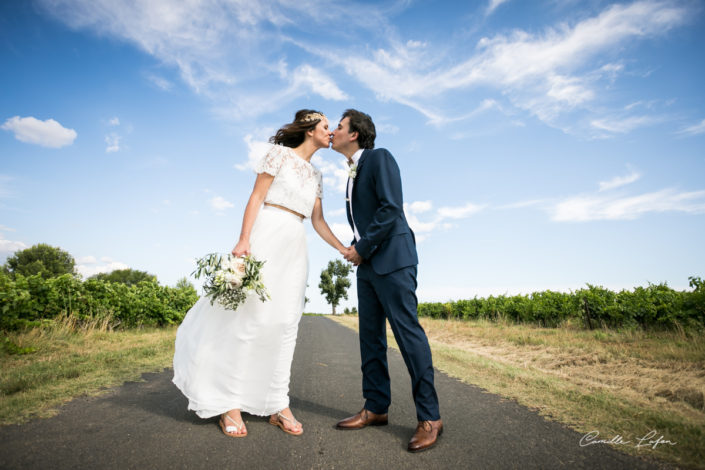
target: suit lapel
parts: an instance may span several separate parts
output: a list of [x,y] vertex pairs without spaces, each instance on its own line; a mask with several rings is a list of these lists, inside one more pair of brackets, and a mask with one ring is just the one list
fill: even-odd
[[[355,179],[357,180],[359,177],[361,169],[365,161],[367,156],[370,151],[369,149],[364,149],[358,161],[356,167],[356,175]],[[357,186],[359,186],[355,184],[353,184],[351,199],[355,195]]]
[[[352,229],[354,225],[353,219],[351,214],[351,210],[353,198],[356,192],[356,189],[358,185],[354,184],[355,182],[353,181],[353,186],[349,201],[346,200],[346,212],[349,223]],[[359,179],[359,173],[368,153],[369,153],[369,149],[364,149],[356,165],[356,175],[355,180]],[[346,193],[347,195],[347,188]]]

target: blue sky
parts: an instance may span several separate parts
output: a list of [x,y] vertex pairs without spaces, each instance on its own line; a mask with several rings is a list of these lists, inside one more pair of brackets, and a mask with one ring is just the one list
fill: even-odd
[[[551,289],[568,291],[589,283],[617,289],[662,282],[686,289],[689,275],[704,276],[705,188],[705,7],[701,1],[498,0],[442,2],[420,1],[345,2],[200,0],[194,1],[37,0],[1,2],[0,16],[0,259],[39,242],[69,250],[83,275],[129,267],[154,273],[163,284],[172,284],[193,270],[193,259],[212,251],[229,251],[238,237],[243,210],[254,181],[252,165],[266,148],[265,141],[301,107],[320,109],[335,123],[344,109],[354,107],[371,114],[378,128],[377,146],[388,148],[400,163],[407,216],[419,239],[419,301],[435,301]],[[329,223],[346,242],[351,237],[343,211],[344,160],[332,150],[321,150],[312,161],[324,172],[324,210]],[[337,255],[310,228],[309,311],[329,311],[317,288],[321,269]]]

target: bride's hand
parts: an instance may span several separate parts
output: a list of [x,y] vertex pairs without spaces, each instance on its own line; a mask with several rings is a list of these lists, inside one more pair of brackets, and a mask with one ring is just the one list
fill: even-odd
[[237,256],[236,257],[250,254],[250,247],[249,242],[240,240],[236,245],[231,252],[233,256]]

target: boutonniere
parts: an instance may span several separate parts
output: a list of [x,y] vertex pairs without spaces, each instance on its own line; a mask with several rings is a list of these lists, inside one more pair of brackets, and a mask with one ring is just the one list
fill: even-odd
[[355,179],[357,172],[357,164],[354,164],[348,168],[348,174],[351,179]]

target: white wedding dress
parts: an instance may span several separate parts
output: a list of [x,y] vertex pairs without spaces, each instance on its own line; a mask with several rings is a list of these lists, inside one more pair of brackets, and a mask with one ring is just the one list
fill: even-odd
[[[288,391],[291,367],[299,323],[303,310],[308,268],[308,260],[305,229],[301,219],[292,213],[270,206],[263,206],[259,211],[250,236],[251,253],[256,259],[266,261],[262,268],[262,279],[272,298],[264,303],[253,293],[236,311],[225,309],[216,301],[212,306],[210,297],[204,296],[188,311],[176,334],[173,381],[189,401],[188,408],[204,419],[236,409],[264,417],[289,407]],[[257,173],[267,172],[275,177],[264,200],[310,217],[316,198],[322,197],[321,172],[300,157],[290,148],[275,144],[257,166]]]

